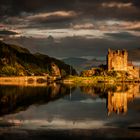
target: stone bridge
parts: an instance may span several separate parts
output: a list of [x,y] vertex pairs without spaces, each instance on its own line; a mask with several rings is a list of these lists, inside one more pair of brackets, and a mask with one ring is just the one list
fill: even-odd
[[36,86],[40,86],[47,83],[47,82],[51,82],[56,80],[57,78],[58,77],[46,76],[17,76],[15,77],[0,77],[0,85],[27,85]]

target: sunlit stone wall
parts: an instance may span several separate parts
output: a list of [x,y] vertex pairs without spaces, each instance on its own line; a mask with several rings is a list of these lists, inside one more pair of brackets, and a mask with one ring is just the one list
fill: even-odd
[[108,63],[107,61],[108,65],[108,70],[111,71],[109,70],[114,70],[119,71],[120,70],[127,71],[127,67],[128,61],[127,63],[128,58],[128,54],[126,50],[115,50],[117,51],[111,50],[109,48],[108,52],[108,56],[107,57]]

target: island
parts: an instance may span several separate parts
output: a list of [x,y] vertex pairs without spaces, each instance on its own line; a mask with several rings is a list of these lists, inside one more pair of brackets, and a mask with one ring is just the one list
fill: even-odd
[[88,70],[85,70],[81,72],[80,76],[69,76],[66,80],[65,78],[63,82],[69,84],[67,83],[85,84],[93,84],[102,82],[109,83],[116,83],[120,82],[131,83],[139,83],[140,81],[140,69],[138,66],[134,66],[132,62],[130,61],[128,61],[128,54],[127,50],[114,50],[108,49],[108,53],[106,59],[106,65],[101,64],[98,68],[94,68],[94,67]]

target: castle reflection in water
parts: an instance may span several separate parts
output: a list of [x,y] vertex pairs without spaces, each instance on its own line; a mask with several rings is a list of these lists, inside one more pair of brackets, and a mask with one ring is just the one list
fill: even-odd
[[128,109],[128,102],[133,101],[136,95],[137,96],[139,92],[139,85],[129,85],[129,88],[128,88],[125,86],[117,86],[117,90],[115,92],[111,91],[108,92],[107,104],[108,114],[109,116],[112,112],[116,112],[117,114],[122,113],[126,113]]
[[85,93],[94,96],[92,97],[96,97],[98,94],[101,97],[106,98],[107,114],[110,115],[114,112],[118,114],[122,113],[125,114],[128,110],[128,103],[134,100],[135,97],[140,96],[139,94],[140,92],[140,85],[135,84],[131,85],[121,84],[122,85],[117,85],[113,86],[109,85],[102,85],[93,87],[87,86],[89,87],[81,87],[81,91]]
[[30,105],[35,104],[46,104],[51,101],[58,100],[56,99],[62,98],[66,95],[70,94],[73,96],[75,93],[76,89],[80,88],[80,94],[85,94],[87,97],[87,95],[94,100],[97,98],[101,98],[106,99],[106,102],[107,114],[110,115],[114,112],[118,114],[121,113],[126,113],[128,110],[128,104],[129,102],[134,100],[134,98],[140,96],[139,92],[140,88],[140,86],[136,84],[127,85],[127,84],[114,85],[100,84],[89,86],[66,85],[56,84],[55,83],[45,87],[28,87],[8,86],[1,86],[0,89],[0,107],[1,105],[0,112],[0,116],[3,115],[21,111],[27,109]]

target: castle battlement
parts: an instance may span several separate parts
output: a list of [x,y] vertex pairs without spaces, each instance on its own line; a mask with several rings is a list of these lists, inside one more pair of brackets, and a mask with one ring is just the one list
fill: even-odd
[[109,49],[108,52],[107,59],[108,63],[107,61],[108,67],[109,72],[111,70],[118,70],[119,71],[120,70],[127,71],[127,67],[128,61],[127,63],[128,59],[128,54],[126,50],[113,50]]
[[115,55],[128,55],[127,51],[125,49],[121,50],[114,50],[108,49],[108,54]]
[[127,51],[125,50],[113,50],[109,49],[108,51],[108,55],[112,56],[113,57],[121,56],[122,57],[127,57],[128,55]]

